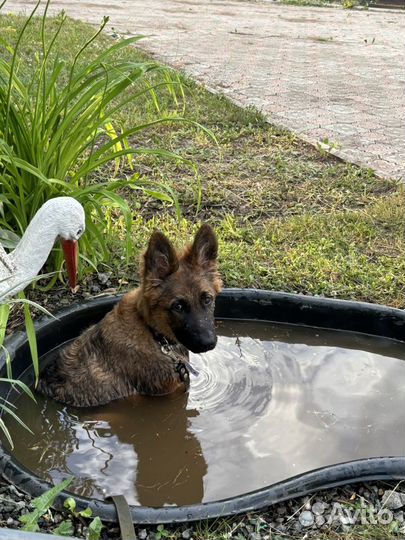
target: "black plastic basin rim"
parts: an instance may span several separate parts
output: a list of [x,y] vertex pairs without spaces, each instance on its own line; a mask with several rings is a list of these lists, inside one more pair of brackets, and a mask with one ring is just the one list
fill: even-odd
[[[217,298],[216,313],[217,318],[270,321],[357,332],[376,336],[405,341],[405,312],[398,309],[371,304],[260,290],[240,289],[227,289]],[[187,506],[155,508],[132,506],[131,512],[134,523],[145,524],[175,523],[227,516],[260,509],[275,503],[323,489],[349,483],[377,480],[396,481],[405,479],[405,457],[391,456],[382,456],[333,465],[305,473],[259,490],[224,500]],[[68,307],[55,314],[57,319],[45,318],[36,323],[38,348],[41,356],[62,342],[76,336],[82,328],[100,320],[120,298],[116,296],[101,297]],[[0,447],[0,472],[4,478],[32,496],[38,496],[52,486],[36,476],[16,461],[4,448]],[[29,348],[26,335],[18,332],[7,341],[7,348],[13,360],[13,374],[16,378],[30,366]],[[107,502],[74,495],[79,508],[90,506],[94,514],[106,521],[117,521],[115,506]],[[0,384],[0,397],[6,397],[10,390],[9,385]],[[55,506],[61,509],[64,501],[70,494],[65,492],[57,500]],[[0,358],[0,376],[5,374],[5,358],[3,354]]]

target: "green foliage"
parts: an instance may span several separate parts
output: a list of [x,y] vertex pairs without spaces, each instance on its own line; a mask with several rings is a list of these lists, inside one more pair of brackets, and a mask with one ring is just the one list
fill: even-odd
[[[11,403],[8,402],[5,398],[1,397],[0,400],[0,410],[8,414],[14,418],[17,422],[29,432],[32,433],[30,429],[26,425],[18,416],[15,411],[15,406]],[[35,402],[35,398],[31,391],[23,382],[9,378],[0,378],[0,383],[5,383],[17,386],[21,390],[29,395],[29,396]],[[11,436],[3,418],[0,417],[0,429],[4,434],[12,450],[14,447],[13,442]],[[4,353],[9,358],[8,351],[2,346]]]
[[[30,307],[34,307],[46,315],[51,316],[50,312],[37,303],[25,298],[24,294],[21,292],[16,299],[10,298],[3,300],[0,299],[0,352],[4,355],[7,374],[7,378],[0,378],[0,382],[7,383],[18,386],[20,390],[26,392],[34,402],[35,400],[34,396],[29,388],[25,384],[20,381],[13,379],[11,357],[4,343],[7,325],[12,305],[23,304],[26,332],[31,354],[36,380],[38,379],[39,369],[39,364],[36,337],[34,325],[30,311]],[[23,423],[15,412],[14,405],[10,403],[4,398],[0,398],[0,410],[10,415],[26,429],[30,431],[28,427]],[[5,422],[2,417],[0,419],[0,428],[3,432],[12,449],[13,443]]]
[[338,150],[341,146],[339,144],[333,141],[331,141],[327,138],[325,138],[317,142],[316,146],[318,150],[321,155],[326,156],[332,151],[334,150]]
[[78,517],[90,518],[92,515],[92,511],[90,507],[88,507],[82,511],[76,512],[76,501],[71,496],[64,501],[64,507],[69,511],[72,516],[77,518]]
[[87,539],[90,540],[99,540],[103,526],[100,518],[97,515],[90,523],[88,529]]
[[[78,47],[71,62],[66,61],[56,52],[61,33],[67,19],[64,13],[59,16],[49,33],[47,23],[48,0],[40,26],[41,45],[32,58],[33,66],[28,70],[26,59],[21,51],[25,34],[33,23],[39,1],[20,29],[13,45],[4,38],[0,38],[0,179],[2,186],[0,213],[0,233],[4,236],[6,230],[18,236],[22,235],[34,214],[45,201],[53,197],[67,195],[74,197],[82,203],[86,211],[87,232],[81,241],[81,250],[85,259],[95,265],[110,258],[106,242],[105,214],[108,209],[124,216],[127,258],[131,252],[130,237],[132,214],[128,204],[121,194],[124,188],[141,191],[151,196],[178,206],[174,191],[163,182],[153,183],[133,172],[134,161],[146,156],[190,164],[174,152],[158,148],[133,147],[129,138],[137,136],[151,127],[170,122],[183,122],[176,114],[163,116],[159,107],[158,89],[164,86],[177,104],[180,85],[178,76],[155,62],[133,60],[119,56],[139,40],[140,36],[127,39],[111,44],[90,60],[82,62],[82,58],[99,37],[108,19]],[[152,120],[121,128],[114,120],[127,105],[137,103],[140,108],[147,102],[153,103],[155,114]],[[129,173],[121,180],[111,179],[110,174],[103,182],[95,178],[108,163],[114,164],[113,177],[123,166]],[[60,251],[55,251],[54,266],[59,272],[62,261]]]
[[53,530],[53,534],[63,536],[73,536],[74,534],[74,528],[73,524],[71,520],[64,520]]
[[[4,349],[4,340],[11,307],[17,304],[23,304],[25,327],[33,364],[35,376],[37,381],[39,373],[39,362],[36,338],[34,323],[30,311],[30,307],[36,308],[39,311],[48,316],[53,317],[53,315],[46,309],[39,304],[26,298],[23,292],[20,292],[17,299],[11,298],[7,295],[12,293],[12,288],[0,298],[0,348]],[[6,356],[7,375],[10,379],[12,376],[11,364],[8,353]],[[35,281],[40,279],[38,276]]]
[[355,0],[342,0],[342,7],[345,9],[352,9],[357,5],[357,1]]
[[38,497],[32,500],[32,504],[35,510],[19,517],[20,522],[23,523],[23,530],[34,532],[39,531],[39,527],[38,522],[43,515],[48,512],[51,506],[53,505],[56,498],[59,494],[71,484],[73,477],[69,477]]
[[157,531],[155,534],[157,540],[161,540],[162,538],[166,538],[170,536],[170,532],[163,527],[165,526],[161,524],[157,526]]
[[76,507],[76,502],[71,496],[64,501],[64,506],[67,510],[73,514],[74,514]]
[[37,345],[35,329],[32,317],[30,311],[30,307],[28,302],[24,301],[25,297],[23,292],[20,292],[18,296],[21,301],[23,301],[25,328],[29,344],[31,354],[31,358],[34,369],[35,379],[38,380],[39,374],[39,361]]
[[364,9],[368,9],[369,5],[373,6],[374,0],[278,0],[281,4],[303,6],[326,7],[333,8],[337,8],[341,7],[344,9],[351,9],[358,6]]
[[7,324],[9,318],[10,310],[10,305],[7,303],[0,303],[0,346],[3,346],[3,344],[6,332]]
[[[35,532],[39,530],[39,521],[42,516],[47,513],[58,495],[69,486],[74,477],[70,477],[32,501],[35,511],[20,517],[20,521],[24,524],[23,530]],[[92,512],[89,507],[79,512],[76,511],[76,501],[71,496],[64,501],[64,506],[71,517],[64,519],[53,531],[53,535],[70,536],[74,535],[75,529],[73,523],[73,519],[85,518],[87,519],[92,516]],[[97,516],[88,524],[87,540],[99,540],[103,526],[99,517]]]
[[[64,506],[71,516],[72,519],[69,519],[63,520],[58,527],[53,530],[53,534],[58,534],[64,536],[74,535],[74,528],[72,520],[73,519],[84,518],[88,519],[92,517],[92,511],[90,507],[78,512],[76,510],[76,502],[73,497],[69,497],[64,502]],[[99,540],[101,531],[103,526],[99,517],[95,517],[89,524],[87,538],[90,540]]]

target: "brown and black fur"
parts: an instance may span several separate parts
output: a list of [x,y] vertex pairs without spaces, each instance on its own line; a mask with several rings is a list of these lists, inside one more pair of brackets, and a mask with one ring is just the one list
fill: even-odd
[[157,336],[164,336],[178,353],[187,359],[189,350],[196,353],[210,350],[216,346],[214,319],[215,296],[220,292],[221,283],[217,268],[218,244],[213,230],[207,225],[203,225],[198,232],[192,245],[187,247],[183,253],[178,253],[161,232],[154,232],[144,255],[140,287],[127,294],[99,323],[89,328],[61,353],[57,359],[45,368],[40,377],[39,391],[61,402],[80,407],[101,405],[136,392],[149,395],[162,395],[186,388],[188,382],[183,382],[176,371],[173,361],[163,353]]

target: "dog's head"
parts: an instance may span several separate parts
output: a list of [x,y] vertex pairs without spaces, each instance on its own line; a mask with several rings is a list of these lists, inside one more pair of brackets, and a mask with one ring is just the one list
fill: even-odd
[[160,232],[155,232],[150,239],[148,247],[143,257],[142,287],[143,305],[149,323],[155,330],[169,338],[177,340],[193,353],[199,353],[214,349],[217,340],[214,321],[215,298],[221,289],[221,282],[217,267],[218,243],[214,232],[210,226],[205,224],[197,232],[193,244],[187,247],[183,253],[178,253],[167,238]]

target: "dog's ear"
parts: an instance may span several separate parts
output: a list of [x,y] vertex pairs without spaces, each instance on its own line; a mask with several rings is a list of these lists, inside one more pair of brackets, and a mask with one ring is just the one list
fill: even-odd
[[144,255],[143,278],[153,279],[159,281],[164,279],[177,270],[179,266],[178,258],[175,249],[167,238],[159,231],[155,231],[152,235],[149,242],[148,247]]
[[203,224],[196,234],[193,244],[186,255],[186,259],[194,266],[198,266],[207,271],[214,271],[216,268],[216,264],[218,253],[218,242],[215,234],[212,228],[207,224]]

